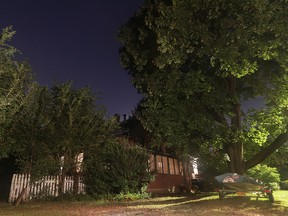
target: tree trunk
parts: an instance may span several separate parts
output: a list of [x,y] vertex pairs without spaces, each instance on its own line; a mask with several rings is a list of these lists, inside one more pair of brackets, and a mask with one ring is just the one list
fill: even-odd
[[230,158],[230,160],[228,164],[229,167],[228,168],[229,172],[237,173],[242,175],[243,174],[245,173],[245,169],[243,157],[243,144],[241,143],[233,143],[229,145],[228,150],[228,154]]
[[73,178],[74,180],[73,188],[73,192],[76,194],[79,194],[79,188],[80,178],[80,174],[78,172],[74,172]]
[[230,139],[235,141],[233,142],[228,144],[227,152],[230,158],[229,170],[230,172],[234,172],[240,174],[244,174],[245,170],[244,166],[243,153],[243,144],[239,138],[238,135],[241,130],[242,126],[241,117],[241,106],[238,100],[239,100],[236,94],[236,88],[237,88],[236,84],[237,78],[233,76],[229,76],[227,81],[228,85],[227,87],[228,91],[228,95],[231,101],[233,101],[232,108],[231,112],[232,110],[233,115],[231,118],[231,124],[230,128],[233,133],[231,138]]
[[61,178],[59,178],[58,193],[59,195],[64,193],[64,188],[65,180],[65,176],[62,172],[59,177]]
[[17,198],[15,202],[15,206],[18,206],[20,204],[24,197],[27,192],[27,191],[29,188],[29,183],[27,183],[27,184],[23,190],[21,192]]

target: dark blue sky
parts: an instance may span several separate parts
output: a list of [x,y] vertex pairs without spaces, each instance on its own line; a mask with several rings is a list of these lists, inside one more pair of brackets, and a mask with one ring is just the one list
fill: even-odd
[[130,17],[134,14],[145,0],[1,0],[0,17],[0,29],[11,24],[17,32],[12,43],[23,53],[22,57],[28,60],[31,65],[37,81],[42,85],[51,85],[53,79],[62,82],[70,80],[74,82],[75,87],[90,86],[94,92],[99,91],[103,92],[103,98],[99,103],[105,105],[109,113],[129,114],[134,108],[141,97],[132,85],[129,77],[120,64],[118,51],[121,43],[117,40],[118,29],[121,25],[126,23]]

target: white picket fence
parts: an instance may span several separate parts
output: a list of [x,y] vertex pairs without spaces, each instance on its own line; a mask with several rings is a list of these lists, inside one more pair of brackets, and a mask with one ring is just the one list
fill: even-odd
[[[14,174],[12,178],[11,186],[10,189],[9,202],[12,203],[14,202],[23,190],[28,185],[27,191],[22,200],[27,201],[32,199],[36,197],[51,196],[58,196],[59,187],[60,181],[60,177],[59,175],[55,176],[44,176],[40,179],[31,184],[30,179],[30,175],[26,174]],[[73,190],[74,182],[73,176],[65,176],[63,184],[63,191],[64,193]],[[80,181],[78,185],[78,193],[85,193],[85,186],[80,177]]]

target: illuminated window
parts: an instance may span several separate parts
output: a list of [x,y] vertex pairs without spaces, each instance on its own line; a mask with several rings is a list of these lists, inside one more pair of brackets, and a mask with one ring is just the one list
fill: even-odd
[[162,161],[161,156],[158,155],[156,156],[157,170],[158,173],[163,173],[163,165]]
[[170,174],[175,174],[175,170],[174,165],[173,158],[169,158],[169,168]]
[[177,175],[179,175],[179,167],[178,160],[176,159],[174,159],[175,173]]
[[167,159],[169,158],[162,156],[163,166],[163,170],[165,174],[169,174],[168,167],[168,163]]
[[150,171],[154,171],[155,170],[155,166],[154,155],[152,154],[150,154],[149,159],[149,163]]

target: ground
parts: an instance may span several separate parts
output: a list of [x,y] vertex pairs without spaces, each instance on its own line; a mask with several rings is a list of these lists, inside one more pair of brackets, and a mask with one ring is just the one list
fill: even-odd
[[134,215],[145,216],[163,216],[161,215],[174,216],[191,215],[202,216],[206,215],[219,216],[231,215],[236,216],[268,216],[288,215],[288,191],[275,192],[275,203],[271,204],[267,198],[261,198],[257,200],[255,197],[249,196],[238,196],[228,197],[223,200],[219,200],[217,194],[203,194],[196,196],[177,196],[157,197],[146,200],[118,202],[108,201],[56,202],[30,202],[16,207],[9,204],[0,204],[0,216],[10,216],[14,215],[21,216],[34,216],[38,215],[53,216],[92,216],[96,215],[103,216],[130,216]]

